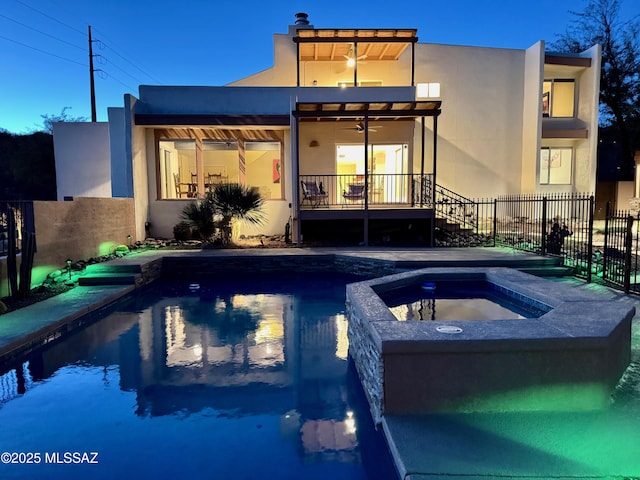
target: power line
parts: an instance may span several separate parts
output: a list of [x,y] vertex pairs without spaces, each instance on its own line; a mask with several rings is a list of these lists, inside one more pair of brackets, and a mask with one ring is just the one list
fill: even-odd
[[[123,60],[128,63],[135,68],[148,77],[152,79],[158,83],[163,83],[159,79],[147,72],[140,67],[134,63],[130,61],[122,55],[114,48],[110,46],[104,42],[102,42],[105,47],[109,49]],[[96,28],[95,30],[100,34],[104,36],[103,32]],[[144,82],[139,82],[142,83]]]
[[42,31],[36,28],[30,26],[12,18],[0,13],[0,17],[2,17],[24,27],[56,40],[83,51],[87,51],[85,49],[79,46],[61,39],[55,36]]
[[0,35],[0,38],[22,46],[39,52],[45,54],[79,65],[84,67],[88,67],[88,65],[79,62],[68,58],[64,57],[58,55],[26,44],[12,39],[4,36]]
[[137,82],[141,84],[145,82],[142,82],[137,78],[130,74],[126,71],[118,66],[118,65],[111,61],[106,57],[100,55],[99,57],[104,58],[105,62],[105,64],[108,64],[115,68]]
[[[27,4],[20,0],[14,0],[18,3],[72,30],[80,34],[84,37],[86,37],[86,33],[70,25]],[[100,40],[95,40],[101,42],[105,47],[109,49],[119,57],[145,75],[158,83],[162,83],[159,79],[144,70],[133,62],[129,60],[123,55],[121,54],[113,47]],[[100,30],[94,28],[97,32],[106,37]],[[144,83],[133,77],[132,78],[141,84]],[[124,70],[116,66],[120,70],[124,72]],[[109,63],[115,65],[114,61]]]
[[111,78],[125,87],[133,93],[137,90],[126,84],[113,75],[103,70],[99,70],[97,71],[101,72],[109,78]]
[[66,23],[59,20],[54,17],[43,12],[25,3],[20,0],[14,0],[18,3],[56,22],[80,34],[84,37],[86,37],[86,33]]

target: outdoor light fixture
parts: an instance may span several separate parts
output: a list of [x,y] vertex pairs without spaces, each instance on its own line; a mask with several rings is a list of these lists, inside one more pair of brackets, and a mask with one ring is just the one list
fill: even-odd
[[127,236],[128,240],[128,245],[131,245],[132,237],[133,236],[129,235]]
[[71,279],[71,267],[72,261],[71,259],[67,259],[66,262],[68,274],[69,279]]

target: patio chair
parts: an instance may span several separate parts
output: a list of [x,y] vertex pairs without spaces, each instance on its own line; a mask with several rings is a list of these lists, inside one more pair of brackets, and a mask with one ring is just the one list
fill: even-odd
[[183,198],[183,196],[188,198],[192,198],[193,194],[191,184],[183,183],[180,182],[179,173],[173,173],[175,188],[176,194],[176,198]]
[[308,201],[310,205],[314,208],[318,207],[321,203],[328,206],[328,194],[323,191],[322,187],[318,187],[318,184],[314,181],[301,181],[301,183],[303,198],[301,203],[301,207],[305,201]]
[[354,183],[348,185],[348,191],[344,190],[343,193],[343,207],[350,203],[358,203],[364,200],[365,189],[365,185],[361,183]]

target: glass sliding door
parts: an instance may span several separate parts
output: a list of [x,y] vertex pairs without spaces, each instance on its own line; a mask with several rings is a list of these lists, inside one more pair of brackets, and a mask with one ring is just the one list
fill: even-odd
[[[373,144],[368,146],[368,167],[369,201],[373,204],[396,203],[406,203],[409,199],[409,178],[406,174],[408,170],[408,144],[397,144],[383,145]],[[338,145],[336,153],[336,172],[338,176],[338,182],[341,187],[337,193],[340,197],[349,184],[364,182],[365,169],[364,160],[364,150],[363,145]],[[335,199],[340,203],[340,198]]]

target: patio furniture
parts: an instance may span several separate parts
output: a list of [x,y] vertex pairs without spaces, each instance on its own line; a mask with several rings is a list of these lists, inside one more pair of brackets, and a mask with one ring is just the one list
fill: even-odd
[[193,183],[186,183],[180,182],[179,173],[173,173],[176,194],[176,198],[183,198],[183,196],[187,198],[193,198],[194,196]]
[[365,185],[362,183],[353,183],[348,185],[348,191],[343,191],[343,207],[350,203],[358,203],[364,201]]
[[322,189],[322,182],[319,187],[315,181],[306,181],[302,180],[301,183],[303,198],[300,206],[304,205],[304,201],[308,201],[312,208],[316,208],[322,203],[328,207],[328,194]]

